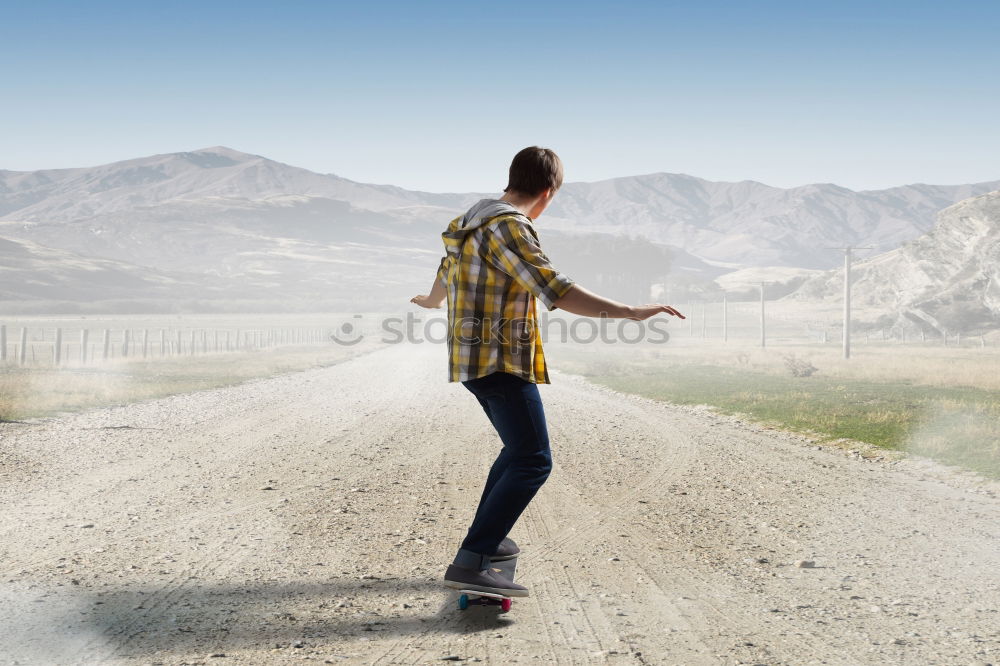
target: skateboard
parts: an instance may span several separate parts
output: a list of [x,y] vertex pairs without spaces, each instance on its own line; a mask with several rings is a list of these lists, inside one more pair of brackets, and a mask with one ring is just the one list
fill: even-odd
[[[512,597],[494,593],[465,589],[459,589],[458,606],[459,610],[465,610],[471,605],[494,606],[499,606],[501,612],[507,613],[512,607]],[[492,562],[491,567],[500,571],[509,580],[513,581],[516,569],[517,556],[509,560]]]

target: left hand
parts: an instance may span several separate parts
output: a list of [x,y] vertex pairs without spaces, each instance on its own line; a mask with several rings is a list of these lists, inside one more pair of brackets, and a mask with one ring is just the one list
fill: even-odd
[[671,306],[660,304],[645,304],[647,305],[634,306],[629,308],[630,313],[625,317],[637,321],[642,321],[658,314],[665,313],[683,319],[687,319],[684,315]]
[[418,295],[409,300],[410,302],[429,309],[436,309],[442,307],[442,302],[440,301],[435,302],[430,299],[429,295]]

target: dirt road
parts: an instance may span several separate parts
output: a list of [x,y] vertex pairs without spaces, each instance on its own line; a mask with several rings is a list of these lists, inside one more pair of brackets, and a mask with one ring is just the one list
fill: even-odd
[[519,569],[532,594],[503,616],[490,609],[456,610],[456,596],[439,582],[475,508],[485,471],[500,445],[475,400],[458,384],[447,384],[440,346],[392,347],[334,366],[218,389],[32,422],[0,424],[0,664],[430,663],[445,659],[489,662],[703,664],[987,664],[1000,662],[1000,502],[995,488],[920,461],[872,462],[727,417],[616,394],[562,374],[543,387],[556,469],[512,534],[524,550]]

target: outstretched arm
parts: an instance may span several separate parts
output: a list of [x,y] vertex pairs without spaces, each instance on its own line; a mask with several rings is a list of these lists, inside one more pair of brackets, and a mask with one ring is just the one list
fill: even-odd
[[433,284],[429,294],[416,296],[409,301],[422,307],[434,309],[439,308],[444,304],[447,296],[445,288],[447,271],[452,260],[450,256],[448,255],[442,258]]
[[429,294],[423,295],[418,295],[411,299],[411,302],[425,308],[440,308],[446,299],[446,293],[445,288],[439,280],[435,279],[434,283]]
[[493,234],[488,235],[488,247],[497,266],[530,291],[550,309],[561,308],[565,311],[584,316],[599,317],[627,318],[640,321],[661,313],[666,313],[684,319],[683,315],[673,308],[662,304],[650,304],[638,306],[629,306],[607,299],[587,290],[553,268],[547,256],[542,252],[532,228],[512,220],[498,224]]
[[555,307],[577,315],[593,317],[624,318],[641,321],[660,313],[665,313],[685,319],[685,317],[671,306],[660,304],[651,304],[636,306],[629,306],[600,296],[587,290],[578,284],[574,284],[565,294],[554,302]]

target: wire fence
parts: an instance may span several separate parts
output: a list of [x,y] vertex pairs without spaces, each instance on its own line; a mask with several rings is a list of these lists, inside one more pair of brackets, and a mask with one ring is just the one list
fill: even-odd
[[[247,327],[222,324],[197,327],[113,324],[109,325],[47,325],[19,322],[15,325],[0,324],[0,366],[93,366],[112,361],[179,357],[264,350],[300,345],[340,344],[349,346],[364,340],[386,343],[413,342],[445,342],[447,327],[446,312],[429,313],[383,313],[345,314],[323,318],[322,326],[269,326]],[[688,317],[684,320],[666,318],[668,335],[659,339],[682,344],[752,344],[761,346],[782,345],[841,345],[844,324],[836,319],[805,318],[802,314],[765,303],[732,302],[690,302],[676,305]],[[851,336],[853,345],[909,345],[996,349],[1000,340],[1000,330],[972,335],[966,333],[902,328],[877,328],[854,323]],[[589,328],[579,326],[582,336],[574,336],[577,326],[545,328],[544,321],[584,319],[558,312],[544,312],[540,323],[544,341],[560,342],[559,332],[569,330],[571,342],[600,342],[600,336],[587,337]]]
[[[784,305],[778,309],[772,301],[758,302],[708,302],[695,301],[677,305],[687,318],[672,328],[672,339],[676,341],[723,341],[754,342],[765,346],[769,344],[842,344],[844,329],[842,318],[837,316],[821,322],[814,316],[808,318]],[[915,326],[877,326],[854,321],[850,327],[852,344],[871,344],[930,345],[967,348],[996,348],[1000,332],[996,330],[971,334],[966,332],[933,330]]]
[[263,350],[286,346],[324,343],[328,341],[328,329],[324,327],[293,328],[281,327],[255,328],[105,328],[28,327],[22,326],[10,329],[4,324],[0,324],[0,364],[14,365],[79,366],[95,365],[113,360],[161,358]]

